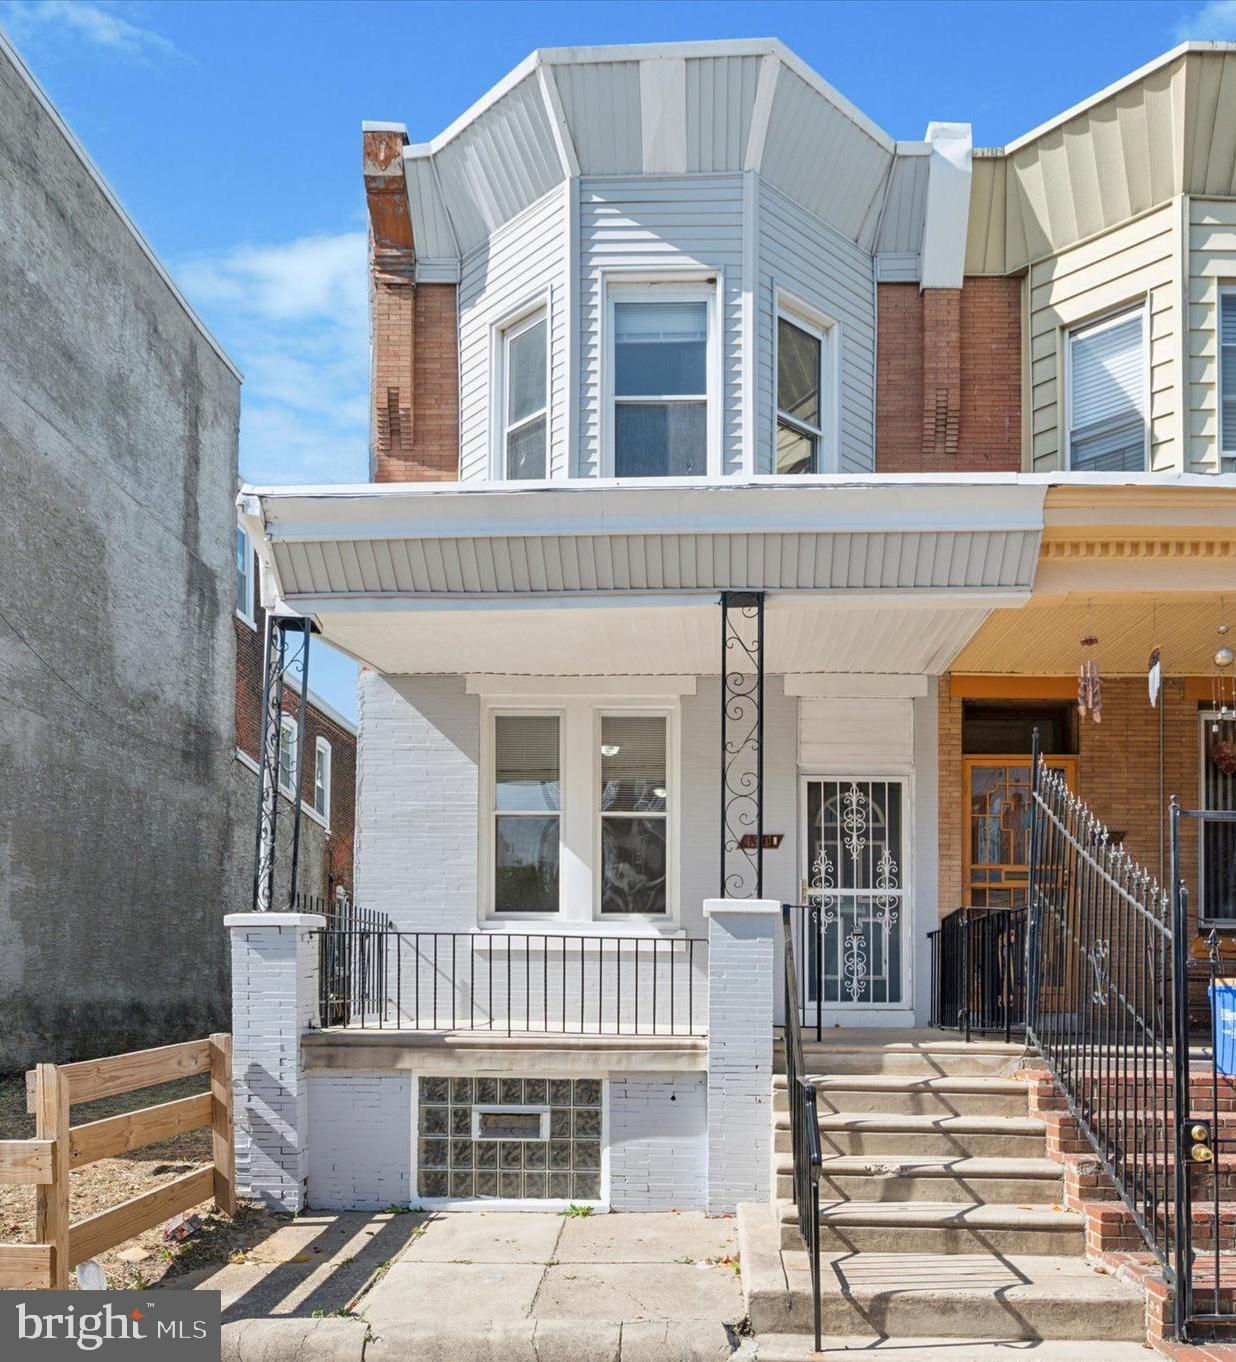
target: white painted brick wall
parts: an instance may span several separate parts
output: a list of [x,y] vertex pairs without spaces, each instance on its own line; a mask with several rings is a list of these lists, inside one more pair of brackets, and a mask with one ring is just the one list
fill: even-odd
[[307,1094],[300,1039],[314,1017],[317,1003],[317,945],[309,929],[323,920],[302,915],[267,914],[267,920],[255,925],[248,914],[226,919],[231,933],[233,1010],[232,1021],[237,1183],[240,1193],[276,1208],[293,1211],[303,1207],[307,1165]]
[[716,911],[709,916],[708,1105],[708,1212],[714,1214],[733,1212],[739,1202],[768,1200],[771,1188],[771,1137],[774,984],[779,907],[775,902],[751,900],[744,903],[742,912]]
[[610,1177],[610,1205],[616,1211],[654,1211],[704,1209],[706,1197],[707,1153],[707,1083],[703,1074],[613,1078],[609,1085]]
[[356,901],[367,909],[387,913],[401,930],[471,931],[477,926],[479,699],[466,694],[463,677],[384,676],[363,670],[359,688],[360,737],[358,741],[355,864]]
[[392,1205],[405,1206],[411,1201],[413,1184],[414,1079],[407,1073],[331,1073],[313,1073],[308,1079],[308,1117],[311,1134],[308,1167],[308,1205],[318,1209],[382,1210]]

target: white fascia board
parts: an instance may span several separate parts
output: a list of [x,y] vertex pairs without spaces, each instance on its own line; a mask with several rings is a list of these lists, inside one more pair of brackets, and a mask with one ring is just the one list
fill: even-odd
[[1147,63],[1022,135],[998,150],[1002,154],[1008,155],[1020,149],[1136,83],[1188,53],[1236,53],[1236,41],[1185,41]]
[[560,483],[480,485],[476,490],[456,484],[422,492],[423,485],[383,485],[376,496],[372,488],[271,489],[260,493],[265,533],[270,540],[303,542],[356,539],[490,537],[514,534],[586,535],[701,532],[855,532],[1041,530],[1046,483],[1023,482],[1016,474],[958,475],[907,475],[899,479],[840,475],[795,479],[793,486],[773,477],[739,484],[686,485],[656,478],[637,485],[619,480],[591,486],[564,486]]
[[971,188],[972,133],[969,123],[933,123],[928,126],[926,137],[931,152],[920,258],[920,287],[959,289],[963,283]]
[[104,198],[164,283],[188,318],[239,383],[244,383],[243,374],[185,297],[152,247],[128,213],[105,178],[20,55],[0,29],[0,54],[7,58],[101,193]]

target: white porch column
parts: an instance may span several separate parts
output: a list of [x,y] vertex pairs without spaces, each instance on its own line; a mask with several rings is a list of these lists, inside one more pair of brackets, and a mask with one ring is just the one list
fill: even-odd
[[707,1213],[733,1212],[741,1201],[767,1201],[771,1190],[773,1037],[775,986],[776,937],[780,906],[777,901],[711,899],[704,902],[709,942],[707,1148]]
[[239,1193],[286,1212],[303,1209],[308,1169],[307,1092],[300,1040],[314,1018],[318,999],[318,947],[311,930],[326,925],[324,916],[305,913],[244,913],[225,916],[224,922],[231,936],[233,1058],[237,1185]]

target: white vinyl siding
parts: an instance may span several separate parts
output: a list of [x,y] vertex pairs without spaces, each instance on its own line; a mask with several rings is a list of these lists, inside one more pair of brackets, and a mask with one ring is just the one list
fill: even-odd
[[603,466],[605,330],[604,299],[609,288],[627,278],[630,282],[719,276],[716,321],[720,354],[719,471],[726,475],[742,469],[742,259],[743,198],[741,175],[660,176],[580,180],[579,185],[579,402],[578,477],[597,477]]
[[872,257],[757,177],[758,282],[755,298],[755,473],[772,473],[774,466],[775,410],[775,330],[779,292],[790,295],[805,306],[833,320],[837,401],[835,461],[827,471],[868,472],[874,469],[875,291]]
[[901,698],[804,698],[799,701],[799,769],[810,774],[832,774],[853,769],[882,773],[907,769],[913,765],[913,701]]
[[1138,307],[1069,332],[1067,357],[1069,468],[1079,471],[1130,472],[1146,469],[1147,420],[1147,392],[1146,318],[1144,308]]
[[502,407],[495,395],[501,388],[502,329],[533,307],[544,307],[549,327],[549,425],[548,476],[563,476],[567,460],[567,383],[568,307],[566,283],[568,243],[568,187],[560,185],[512,221],[496,229],[488,241],[463,259],[458,294],[459,319],[461,480],[482,479],[494,476],[496,439],[492,424],[501,419]]

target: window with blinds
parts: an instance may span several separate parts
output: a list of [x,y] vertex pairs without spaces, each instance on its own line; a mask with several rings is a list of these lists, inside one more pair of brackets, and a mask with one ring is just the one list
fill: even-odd
[[1236,458],[1236,289],[1225,289],[1220,292],[1219,304],[1220,412],[1220,445],[1223,455]]
[[494,908],[499,913],[557,914],[559,907],[560,819],[560,721],[557,715],[496,715],[494,735]]
[[1068,467],[1078,471],[1143,471],[1147,466],[1147,366],[1145,309],[1140,307],[1068,332],[1067,344],[1068,428]]
[[667,722],[664,716],[604,715],[601,721],[600,763],[601,875],[601,913],[606,914],[635,914],[664,915],[667,910]]

